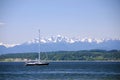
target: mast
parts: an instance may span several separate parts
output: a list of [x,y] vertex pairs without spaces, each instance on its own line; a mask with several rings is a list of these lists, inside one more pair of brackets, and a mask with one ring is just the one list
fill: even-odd
[[38,57],[40,63],[40,28],[39,30],[39,56]]

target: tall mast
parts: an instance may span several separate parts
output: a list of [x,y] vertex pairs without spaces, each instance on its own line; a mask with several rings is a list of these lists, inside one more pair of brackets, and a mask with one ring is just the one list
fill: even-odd
[[40,28],[39,30],[39,63],[40,61]]

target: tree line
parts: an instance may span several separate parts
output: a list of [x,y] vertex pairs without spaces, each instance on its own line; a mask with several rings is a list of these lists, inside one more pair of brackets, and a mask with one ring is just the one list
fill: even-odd
[[[120,59],[120,51],[118,50],[112,50],[108,51],[104,50],[82,50],[80,51],[61,51],[45,52],[41,52],[41,59],[44,60],[53,60],[57,61],[62,60],[83,60],[88,61],[103,60],[107,60],[105,61],[111,60],[115,60],[119,61]],[[11,54],[13,53],[9,54],[6,54],[0,55],[0,61],[5,61],[3,60],[11,58],[14,59],[18,58],[23,59],[30,59],[34,60],[38,58],[38,53],[33,53],[29,52],[31,53],[17,53]]]

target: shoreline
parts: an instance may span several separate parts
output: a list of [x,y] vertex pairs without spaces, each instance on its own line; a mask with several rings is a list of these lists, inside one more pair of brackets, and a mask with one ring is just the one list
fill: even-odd
[[[104,61],[100,60],[102,61],[98,60],[92,61],[80,60],[82,61],[76,60],[60,60],[58,61],[49,60],[45,61],[42,62],[120,62],[120,59],[119,61],[117,60],[107,60],[109,61],[102,60]],[[25,61],[0,61],[1,62],[27,62]]]

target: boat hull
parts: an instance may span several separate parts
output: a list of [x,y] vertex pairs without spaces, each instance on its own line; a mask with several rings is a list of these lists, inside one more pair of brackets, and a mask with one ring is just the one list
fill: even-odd
[[29,63],[25,65],[27,66],[38,66],[45,65],[49,65],[49,63],[41,63],[29,64]]

